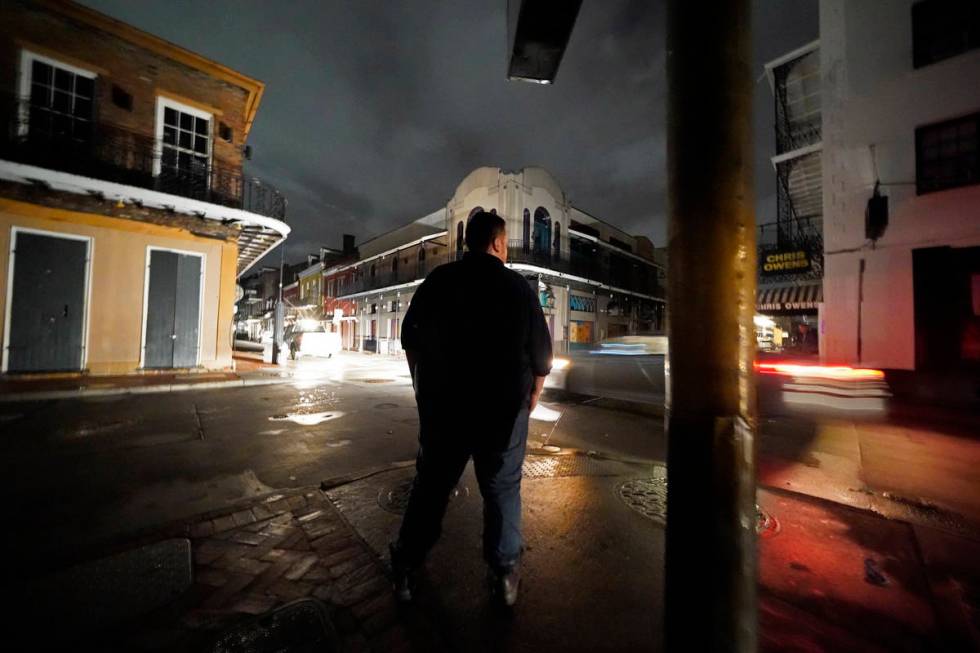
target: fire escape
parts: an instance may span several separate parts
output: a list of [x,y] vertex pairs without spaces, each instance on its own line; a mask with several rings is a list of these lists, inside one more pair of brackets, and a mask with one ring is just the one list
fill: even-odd
[[811,259],[812,267],[808,273],[786,275],[795,279],[807,278],[822,279],[823,249],[820,75],[818,43],[813,43],[767,66],[775,98],[776,155],[772,159],[777,178],[777,219],[775,224],[761,225],[760,246],[806,251]]

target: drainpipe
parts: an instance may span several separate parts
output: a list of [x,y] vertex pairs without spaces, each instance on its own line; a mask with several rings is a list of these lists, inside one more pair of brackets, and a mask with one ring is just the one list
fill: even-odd
[[667,404],[669,503],[666,529],[665,642],[667,652],[753,652],[757,650],[756,564],[754,339],[755,263],[755,232],[752,196],[750,3],[746,0],[711,2],[708,17],[703,3],[669,0],[667,16],[669,257],[669,344]]
[[284,261],[286,244],[285,246],[285,239],[281,244],[280,271],[278,289],[278,295],[274,315],[274,328],[272,350],[272,364],[278,366],[280,350],[280,343],[282,339],[284,315],[283,296]]

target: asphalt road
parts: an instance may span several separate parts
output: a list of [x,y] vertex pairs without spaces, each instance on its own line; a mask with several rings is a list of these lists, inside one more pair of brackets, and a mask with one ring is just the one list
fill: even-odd
[[[23,573],[33,573],[32,565],[51,566],[148,528],[233,505],[244,499],[342,476],[357,476],[398,463],[410,463],[416,454],[418,421],[410,380],[404,361],[344,353],[328,361],[305,361],[292,365],[293,381],[277,385],[145,395],[128,395],[34,402],[0,403],[0,473],[8,491],[8,537],[3,538],[5,552],[22,562]],[[867,431],[857,422],[829,430],[812,421],[793,418],[779,422],[764,418],[761,425],[762,480],[819,496],[871,497],[847,490],[865,475],[889,493],[929,498],[971,517],[980,507],[956,498],[970,495],[978,468],[975,420],[964,426],[945,425],[941,434],[909,421]],[[663,356],[613,357],[578,355],[569,369],[567,388],[579,396],[546,395],[544,402],[552,418],[531,420],[530,444],[600,451],[622,459],[665,460],[662,408]],[[615,402],[615,398],[644,402],[642,406]],[[901,456],[885,455],[900,445]],[[778,438],[767,435],[779,425]]]
[[231,389],[0,404],[0,473],[15,498],[8,519],[16,533],[4,539],[5,545],[32,558],[64,550],[65,536],[77,547],[229,505],[242,499],[285,488],[318,484],[323,479],[414,458],[418,423],[410,381],[403,362],[360,367],[355,363],[336,359],[306,372],[294,383]]
[[[21,560],[49,566],[150,528],[232,505],[247,498],[291,488],[315,485],[326,479],[367,473],[396,463],[410,463],[416,455],[418,422],[410,378],[404,361],[344,353],[327,361],[304,360],[290,365],[294,381],[275,385],[155,394],[122,395],[0,404],[0,473],[15,499],[7,516],[14,535],[4,539],[4,546]],[[663,458],[663,441],[658,419],[652,421],[657,437],[633,426],[634,416],[615,409],[565,403],[550,395],[546,400],[561,421],[531,421],[531,440],[539,444],[552,443],[586,449],[596,448],[633,458]],[[644,391],[647,375],[656,377],[657,360],[587,361],[574,367],[574,391],[590,394],[602,383],[616,383],[624,399]]]

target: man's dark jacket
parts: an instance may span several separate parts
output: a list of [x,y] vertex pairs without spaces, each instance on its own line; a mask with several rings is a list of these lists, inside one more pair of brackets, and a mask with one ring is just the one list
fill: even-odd
[[414,294],[404,320],[401,337],[403,347],[415,360],[414,379],[421,420],[423,445],[427,438],[466,438],[470,444],[494,446],[509,436],[518,412],[527,405],[534,376],[546,376],[550,370],[552,354],[551,336],[537,297],[526,279],[490,254],[467,252],[461,261],[445,264],[432,271]]

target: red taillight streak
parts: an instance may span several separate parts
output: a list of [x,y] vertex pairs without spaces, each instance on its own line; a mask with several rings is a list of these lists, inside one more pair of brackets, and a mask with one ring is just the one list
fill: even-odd
[[754,366],[756,371],[763,374],[773,374],[789,376],[849,380],[880,380],[885,378],[884,371],[865,368],[854,368],[847,366],[836,366],[810,365],[783,363],[761,363],[757,362]]

